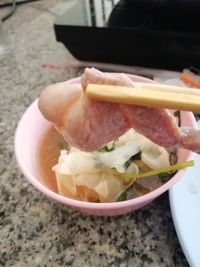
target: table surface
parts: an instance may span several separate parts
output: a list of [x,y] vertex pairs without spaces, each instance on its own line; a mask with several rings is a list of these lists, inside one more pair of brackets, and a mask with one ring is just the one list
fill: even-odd
[[[82,214],[49,199],[30,185],[20,171],[16,163],[13,146],[15,129],[20,118],[27,107],[34,101],[45,86],[77,76],[82,70],[70,64],[72,57],[62,44],[56,42],[53,29],[53,23],[56,17],[72,5],[72,1],[45,0],[18,6],[14,15],[2,24],[8,39],[8,50],[4,55],[0,55],[0,177],[0,266],[117,266],[123,267],[128,266],[142,267],[149,266],[188,266],[175,232],[169,205],[168,193],[164,194],[156,200],[142,209],[123,216],[113,217],[96,217]],[[54,67],[59,64],[59,68]]]

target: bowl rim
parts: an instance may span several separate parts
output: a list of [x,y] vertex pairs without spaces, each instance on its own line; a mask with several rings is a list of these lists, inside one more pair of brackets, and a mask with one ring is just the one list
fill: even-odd
[[[131,199],[119,202],[99,203],[89,202],[72,199],[61,195],[51,190],[43,184],[27,169],[26,165],[20,155],[19,142],[21,134],[20,134],[23,129],[23,124],[26,117],[32,109],[38,108],[38,99],[31,103],[27,109],[26,109],[18,123],[15,134],[14,139],[14,146],[15,156],[18,164],[21,170],[25,177],[31,184],[48,197],[64,204],[70,206],[77,208],[84,209],[107,210],[111,210],[121,208],[125,208],[148,202],[154,199],[160,195],[165,192],[174,184],[175,184],[187,169],[187,168],[179,171],[167,182],[161,186],[154,190],[144,195]],[[196,120],[192,112],[188,112],[190,116],[191,121],[194,128],[197,128]],[[195,153],[189,150],[187,160],[193,160],[195,156]],[[77,77],[69,80],[68,81],[73,83],[79,81],[81,77]],[[137,78],[143,78],[143,77],[135,75],[129,75]],[[152,81],[148,79],[144,78],[146,81]]]

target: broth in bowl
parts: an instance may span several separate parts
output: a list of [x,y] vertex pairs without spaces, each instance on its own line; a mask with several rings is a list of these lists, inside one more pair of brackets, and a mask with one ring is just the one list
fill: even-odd
[[[64,183],[68,179],[72,179],[72,176],[80,176],[81,172],[71,170],[71,174],[67,175],[63,173],[59,174],[60,173],[52,168],[57,165],[62,151],[67,151],[68,154],[72,150],[74,151],[65,141],[62,136],[52,125],[46,131],[41,138],[37,150],[39,171],[42,179],[44,182],[51,190],[64,196],[83,201],[96,202],[109,202],[122,201],[138,197],[147,194],[166,183],[176,172],[165,172],[155,175],[148,175],[148,172],[152,170],[152,166],[163,168],[177,163],[177,151],[169,152],[158,146],[145,138],[134,132],[130,133],[130,131],[124,135],[117,141],[115,141],[115,148],[112,148],[113,144],[111,143],[99,150],[99,158],[101,155],[109,156],[110,153],[116,149],[122,148],[126,142],[133,139],[135,143],[141,142],[144,149],[142,156],[142,149],[134,155],[131,155],[128,160],[124,160],[124,169],[120,173],[113,168],[109,168],[99,160],[91,162],[97,165],[96,169],[88,170],[84,176],[85,180],[94,178],[96,182],[88,185],[87,181],[83,182],[79,181],[75,183],[76,188],[74,194],[69,183]],[[102,180],[102,172],[106,173],[103,180],[104,184],[109,181],[111,172],[113,172],[111,177],[116,176],[116,180],[110,185],[115,187],[115,192],[113,193],[108,183],[107,188],[108,192],[110,189],[110,194],[105,197],[99,196],[101,191],[95,189],[101,186]],[[130,169],[131,164],[135,164],[138,169],[137,173],[146,172],[147,176],[138,179],[125,177],[122,174],[127,172],[129,174],[135,170],[132,165]],[[95,152],[84,154],[80,151],[86,157],[91,154],[96,157]],[[124,182],[122,184],[118,183],[118,179]],[[74,164],[82,164],[77,160]],[[122,185],[117,187],[116,184]],[[84,160],[84,156],[80,159]],[[155,160],[155,164],[151,162]],[[75,150],[78,154],[79,151]]]

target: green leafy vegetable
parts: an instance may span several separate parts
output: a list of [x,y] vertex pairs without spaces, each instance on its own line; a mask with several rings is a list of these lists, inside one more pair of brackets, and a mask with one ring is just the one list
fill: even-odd
[[130,173],[119,174],[123,177],[126,177],[136,179],[144,177],[152,176],[157,175],[163,173],[179,170],[184,169],[184,168],[194,166],[194,162],[193,160],[185,162],[181,163],[180,163],[164,168],[160,168],[156,169],[146,172],[141,172],[137,174],[128,174]]
[[106,145],[99,150],[101,152],[110,152],[116,149],[115,141],[113,141],[112,145],[109,149],[108,145]]
[[117,199],[116,202],[117,202],[125,201],[127,198],[127,194],[128,196],[127,191],[123,191]]
[[128,161],[126,161],[124,165],[126,170],[130,165],[133,160],[141,160],[141,151],[138,152],[138,153],[130,157]]
[[158,175],[162,182],[164,183],[170,180],[173,176],[174,174],[175,176],[175,172],[164,172],[166,173],[161,173]]

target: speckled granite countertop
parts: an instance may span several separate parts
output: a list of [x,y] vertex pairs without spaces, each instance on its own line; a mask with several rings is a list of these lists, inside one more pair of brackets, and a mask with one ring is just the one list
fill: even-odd
[[56,15],[61,13],[71,5],[71,1],[44,0],[18,7],[15,14],[3,24],[4,29],[7,34],[10,46],[9,53],[0,58],[0,90],[1,94],[0,101],[0,182],[0,266],[98,266],[142,267],[149,266],[171,266],[188,266],[177,239],[172,220],[167,193],[163,195],[151,204],[142,209],[124,216],[114,217],[94,217],[82,214],[50,200],[30,185],[18,169],[14,155],[13,144],[14,133],[17,123],[24,111],[46,85],[76,76],[79,70],[74,68],[66,70],[50,70],[41,68],[42,63],[56,62],[52,58],[56,55],[67,63],[71,60],[68,52],[61,44],[56,43],[52,26]]

